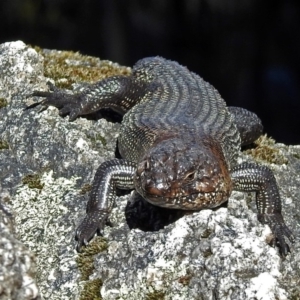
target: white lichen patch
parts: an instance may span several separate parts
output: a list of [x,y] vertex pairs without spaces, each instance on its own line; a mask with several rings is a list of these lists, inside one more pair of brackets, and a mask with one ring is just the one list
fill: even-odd
[[250,282],[250,286],[245,290],[245,294],[247,295],[247,299],[268,300],[275,300],[279,299],[282,300],[286,300],[287,298],[287,292],[282,289],[278,287],[278,283],[276,279],[271,275],[268,273],[263,273],[258,276],[254,278],[252,278]]
[[26,185],[19,187],[13,200],[13,207],[16,213],[16,230],[19,238],[30,250],[34,252],[37,258],[37,280],[42,296],[46,299],[70,299],[67,295],[74,295],[78,294],[78,286],[69,283],[72,281],[63,283],[60,287],[60,289],[55,291],[48,288],[49,285],[53,286],[58,279],[58,273],[66,273],[75,274],[71,272],[76,268],[75,256],[75,250],[70,252],[73,255],[65,256],[61,256],[64,249],[69,249],[74,248],[73,238],[74,224],[62,224],[62,217],[69,213],[68,207],[63,204],[67,197],[72,197],[76,191],[74,187],[76,183],[76,178],[67,179],[63,178],[54,179],[52,171],[44,174],[41,178],[41,182],[45,185],[42,190],[35,189],[31,189]]
[[[100,253],[97,265],[98,275],[106,274],[101,292],[103,299],[140,299],[147,295],[152,296],[160,292],[164,299],[196,299],[201,298],[199,292],[206,297],[215,291],[220,299],[253,299],[258,295],[262,300],[274,297],[280,298],[285,295],[284,289],[280,288],[279,280],[282,276],[280,272],[280,258],[276,250],[269,246],[266,242],[266,237],[270,232],[269,228],[258,223],[257,219],[254,213],[247,209],[245,203],[241,202],[230,205],[247,211],[244,218],[238,218],[230,214],[228,208],[221,208],[215,211],[205,210],[183,217],[166,228],[155,233],[145,233],[138,229],[130,230],[127,235],[118,235],[118,239],[111,243],[105,258]],[[264,288],[255,280],[262,274],[267,274]],[[206,243],[211,254],[204,257],[202,249]],[[120,259],[124,261],[128,260],[128,267],[117,264]],[[213,233],[207,238],[202,236],[208,228]],[[113,239],[108,234],[107,239]],[[254,221],[255,229],[251,226]],[[238,200],[232,199],[233,202]]]
[[22,41],[18,41],[14,42],[8,42],[1,45],[2,50],[1,54],[0,65],[0,69],[5,70],[5,77],[3,72],[1,72],[0,77],[0,89],[4,94],[0,96],[6,97],[9,102],[12,94],[23,91],[18,87],[24,84],[28,84],[29,85],[32,80],[37,78],[41,79],[43,76],[43,66],[42,59],[36,51],[26,45]]

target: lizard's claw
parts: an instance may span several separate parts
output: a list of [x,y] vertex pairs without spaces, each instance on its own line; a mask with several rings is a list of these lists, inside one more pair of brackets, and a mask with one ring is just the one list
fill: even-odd
[[26,107],[25,110],[33,108],[41,104],[42,108],[40,111],[45,110],[49,106],[53,106],[59,109],[59,115],[63,116],[69,114],[69,120],[72,121],[76,119],[80,114],[81,110],[80,101],[80,96],[77,94],[69,94],[62,90],[56,87],[51,83],[48,82],[48,84],[50,91],[35,91],[31,94],[26,97],[45,97],[43,100],[33,104]]
[[290,251],[290,247],[288,243],[286,242],[285,237],[293,244],[295,240],[294,236],[291,231],[285,224],[282,215],[279,213],[275,213],[273,214],[267,214],[259,215],[259,221],[270,226],[271,229],[274,236],[274,237],[271,242],[272,246],[274,246],[278,245],[280,253],[283,257],[287,256],[287,255]]
[[87,214],[82,222],[78,227],[76,231],[75,238],[77,241],[76,249],[79,253],[82,246],[86,246],[88,243],[94,236],[96,232],[100,233],[103,229],[107,221],[108,216],[107,212],[100,211],[96,211],[91,213],[87,213]]

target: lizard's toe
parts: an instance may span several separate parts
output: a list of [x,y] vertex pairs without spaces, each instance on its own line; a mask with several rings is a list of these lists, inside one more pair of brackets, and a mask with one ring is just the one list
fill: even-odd
[[107,213],[101,212],[102,211],[97,211],[93,213],[88,213],[82,222],[78,227],[76,231],[75,238],[77,241],[76,249],[79,253],[82,246],[86,246],[88,243],[94,236],[96,232],[101,232],[101,231],[104,227],[107,217]]
[[277,226],[273,229],[274,235],[274,240],[273,244],[277,244],[279,248],[280,254],[284,257],[288,255],[291,251],[290,252],[290,247],[288,243],[286,241],[285,236],[292,244],[294,241],[294,236],[285,224],[281,224],[279,225],[275,225]]
[[281,214],[277,213],[274,214],[266,214],[265,217],[266,223],[270,226],[274,236],[272,243],[273,247],[274,246],[278,245],[280,253],[283,257],[287,256],[290,251],[290,246],[287,242],[288,239],[290,243],[294,243],[295,239],[291,231],[286,225],[283,220],[283,218]]
[[65,91],[60,89],[49,83],[49,87],[50,91],[35,91],[31,94],[26,97],[40,97],[44,98],[43,100],[33,104],[26,107],[25,110],[33,108],[40,105],[45,109],[49,106],[53,106],[59,109],[59,114],[62,116],[69,114],[70,116],[69,120],[72,121],[76,119],[80,114],[81,110],[80,100],[80,95],[76,94],[70,94]]

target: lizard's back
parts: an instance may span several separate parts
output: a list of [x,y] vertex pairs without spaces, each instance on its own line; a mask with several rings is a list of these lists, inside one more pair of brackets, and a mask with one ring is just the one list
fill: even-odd
[[119,140],[120,151],[123,157],[132,161],[137,161],[144,155],[157,139],[161,139],[165,136],[175,135],[185,137],[191,134],[197,136],[200,140],[205,136],[210,138],[220,146],[229,168],[234,165],[240,148],[240,139],[238,131],[235,125],[223,99],[215,88],[199,76],[175,62],[158,57],[154,57],[141,60],[133,67],[133,75],[138,79],[145,79],[150,83],[147,91],[142,100],[129,111],[124,117],[122,124]]

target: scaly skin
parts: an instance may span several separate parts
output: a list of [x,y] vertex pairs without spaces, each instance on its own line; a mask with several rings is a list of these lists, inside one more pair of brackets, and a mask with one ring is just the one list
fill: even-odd
[[82,245],[86,245],[96,232],[102,230],[106,222],[116,197],[116,188],[127,189],[134,189],[146,200],[156,205],[175,209],[192,210],[215,207],[228,200],[232,190],[256,192],[259,222],[270,225],[274,235],[273,243],[278,245],[282,254],[286,256],[290,249],[284,237],[293,242],[293,235],[285,224],[281,214],[281,202],[275,178],[270,169],[256,164],[244,163],[237,166],[237,159],[241,146],[253,142],[262,132],[262,124],[256,115],[242,108],[227,107],[216,89],[197,75],[175,62],[158,57],[141,59],[135,65],[131,76],[115,76],[85,87],[75,95],[70,95],[53,87],[51,92],[36,92],[32,95],[46,98],[33,106],[40,104],[46,107],[50,105],[59,108],[61,115],[69,114],[70,121],[103,108],[111,108],[124,115],[118,142],[122,160],[115,159],[102,164],[96,172],[87,207],[87,214],[76,232],[78,252]]

